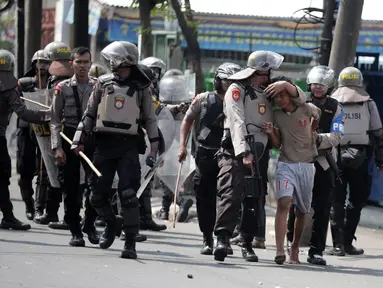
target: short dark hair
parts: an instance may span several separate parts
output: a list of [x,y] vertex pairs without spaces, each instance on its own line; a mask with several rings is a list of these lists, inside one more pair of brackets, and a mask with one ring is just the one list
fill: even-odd
[[91,58],[91,53],[89,48],[85,47],[77,47],[73,49],[72,48],[70,59],[72,61],[74,60],[76,55],[82,56],[83,55],[89,53],[89,54]]
[[273,83],[280,81],[285,81],[289,83],[294,85],[294,84],[291,78],[284,76],[277,76],[272,78],[271,78],[270,82]]

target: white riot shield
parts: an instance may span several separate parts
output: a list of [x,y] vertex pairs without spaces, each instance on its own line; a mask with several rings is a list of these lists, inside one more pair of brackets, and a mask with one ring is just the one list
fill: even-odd
[[[42,124],[32,124],[41,153],[47,172],[50,182],[51,186],[55,188],[59,188],[60,186],[58,179],[58,167],[57,167],[54,153],[51,148],[50,126],[49,128],[50,120],[48,117],[47,121]],[[46,105],[46,104],[50,105],[50,101],[49,97],[45,94],[47,91],[40,90],[35,92],[23,92],[23,97],[40,103]],[[42,110],[41,106],[39,106],[28,101],[25,101],[27,108],[33,110]]]
[[[160,83],[160,95],[163,99],[164,103],[170,103],[175,104],[183,102],[189,102],[195,97],[195,74],[188,74],[190,75],[173,76],[162,79]],[[157,175],[168,188],[174,192],[176,189],[176,183],[179,166],[178,157],[180,133],[180,129],[182,122],[182,118],[176,117],[175,124],[176,134],[171,146],[164,157],[164,163],[162,167],[158,168]],[[192,172],[195,168],[195,163],[194,159],[191,155],[191,147],[192,137],[190,137],[187,145],[188,155],[183,164],[180,179],[180,191],[182,188],[185,180]]]
[[17,117],[16,113],[13,113],[9,115],[9,124],[6,131],[6,135],[8,150],[10,157],[13,158],[16,156],[17,148]]
[[193,74],[183,75],[177,75],[169,77],[164,78],[161,80],[159,85],[160,101],[166,104],[179,104],[183,102],[187,103],[191,101],[195,97],[196,78],[194,72]]

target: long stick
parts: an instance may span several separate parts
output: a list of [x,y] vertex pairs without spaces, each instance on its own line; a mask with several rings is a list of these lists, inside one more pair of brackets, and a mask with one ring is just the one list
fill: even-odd
[[50,109],[50,107],[41,103],[38,102],[24,97],[20,97],[20,99],[24,100],[31,103],[38,105],[44,108]]
[[[177,176],[176,185],[174,193],[174,197],[173,206],[174,210],[173,224],[173,228],[175,228],[176,218],[176,208],[178,195],[179,185],[182,170],[183,164],[183,160],[179,165],[178,173]],[[188,134],[186,139],[186,143],[188,143],[189,137],[191,133],[191,129]]]
[[[102,175],[99,171],[93,164],[91,160],[81,151],[79,153],[80,157],[82,157],[87,163],[90,167],[96,174],[99,177],[103,176]],[[71,145],[72,145],[72,141],[62,132],[60,132],[61,137]]]

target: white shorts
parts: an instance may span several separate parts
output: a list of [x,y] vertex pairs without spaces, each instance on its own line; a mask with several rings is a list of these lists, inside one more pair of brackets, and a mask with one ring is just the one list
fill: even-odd
[[311,209],[312,193],[314,183],[315,171],[315,167],[313,163],[294,163],[278,162],[276,172],[276,184],[277,198],[278,200],[283,197],[288,196],[293,198],[293,203],[300,212],[305,214],[309,213]]

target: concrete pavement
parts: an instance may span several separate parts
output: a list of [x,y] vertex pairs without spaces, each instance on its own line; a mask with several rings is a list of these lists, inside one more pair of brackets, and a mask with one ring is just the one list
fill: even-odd
[[[24,232],[0,230],[0,288],[24,287],[39,288],[62,288],[137,287],[144,288],[161,287],[218,287],[222,288],[235,287],[301,288],[348,287],[382,287],[383,279],[383,231],[363,228],[358,229],[358,246],[365,248],[366,254],[360,257],[327,257],[328,267],[313,266],[306,263],[307,248],[304,248],[300,257],[303,264],[278,266],[273,261],[275,253],[272,210],[268,210],[267,225],[267,250],[256,250],[260,259],[259,263],[248,263],[243,260],[238,247],[234,247],[234,256],[228,257],[224,263],[216,263],[212,256],[199,255],[201,236],[195,220],[190,223],[178,223],[174,230],[168,222],[168,230],[161,232],[141,232],[148,235],[148,241],[137,244],[138,260],[128,260],[119,258],[123,243],[118,238],[110,249],[103,250],[88,243],[86,248],[76,248],[68,246],[69,231],[58,231],[32,223],[32,230]],[[21,220],[25,220],[23,204],[14,177],[12,181],[11,191],[16,214]],[[159,199],[155,199],[154,206],[159,205]]]

